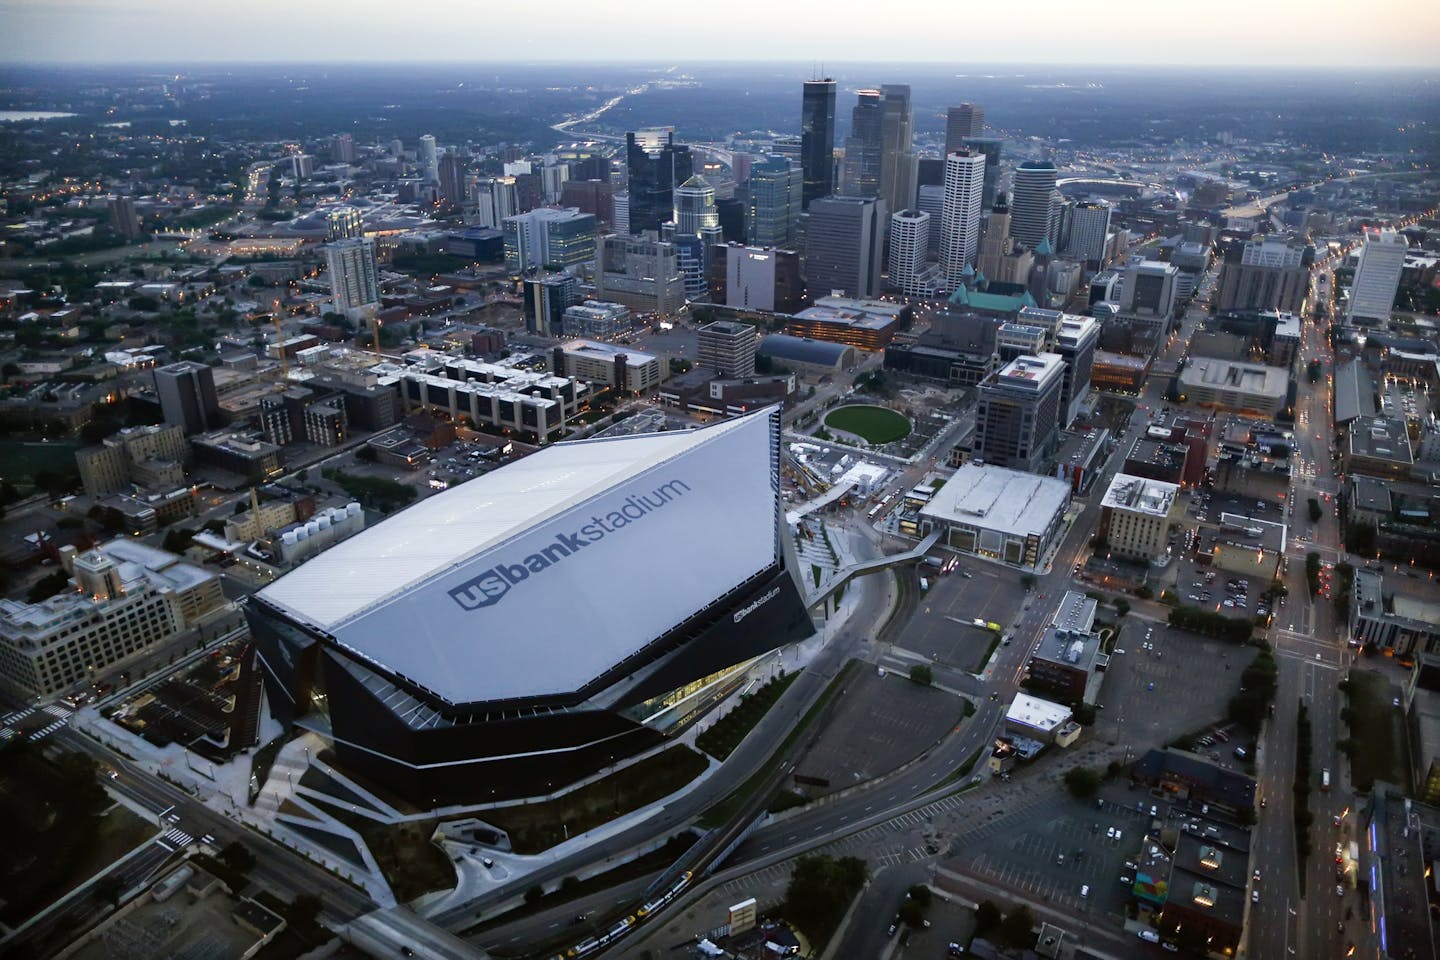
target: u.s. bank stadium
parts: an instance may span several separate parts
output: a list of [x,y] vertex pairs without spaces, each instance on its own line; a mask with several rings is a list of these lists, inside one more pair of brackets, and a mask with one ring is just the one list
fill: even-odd
[[332,743],[338,765],[420,805],[543,793],[663,742],[740,683],[757,657],[810,634],[812,626],[782,551],[780,415],[774,407],[701,429],[561,443],[423,501],[323,553],[255,594],[246,607],[274,715],[289,726],[312,730]]

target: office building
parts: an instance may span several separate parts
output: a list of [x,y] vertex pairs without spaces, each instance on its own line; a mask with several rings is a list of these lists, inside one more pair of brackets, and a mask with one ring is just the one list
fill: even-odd
[[674,213],[674,191],[676,186],[685,183],[694,174],[692,157],[689,146],[676,146],[673,141],[673,130],[627,132],[628,209],[628,232],[637,235],[647,231],[659,231],[661,224],[671,220]]
[[515,273],[541,267],[561,269],[577,266],[595,259],[596,217],[573,208],[539,208],[507,219],[503,221],[506,268]]
[[747,216],[748,200],[732,197],[730,198],[717,198],[716,207],[724,241],[728,243],[745,243],[748,235]]
[[[917,190],[916,209],[930,215],[930,223],[928,247],[928,257],[933,260],[938,259],[944,201],[944,188],[943,183],[932,185],[923,183]],[[943,161],[938,161],[941,165],[943,170]]]
[[1068,225],[1062,250],[1063,254],[1097,268],[1106,262],[1112,207],[1107,201],[1079,201],[1069,210]]
[[293,179],[298,180],[304,180],[312,178],[314,174],[314,165],[313,156],[306,154],[298,154],[290,156],[290,172]]
[[913,133],[914,125],[910,86],[903,84],[884,84],[882,88],[882,159],[880,196],[886,200],[888,210],[908,209],[914,206],[916,194],[916,164],[913,149]]
[[128,489],[131,484],[154,489],[174,488],[184,484],[184,465],[191,458],[183,427],[178,422],[125,428],[106,438],[97,446],[82,448],[76,452],[76,461],[83,488],[88,496],[96,497]]
[[944,153],[948,155],[966,149],[965,140],[982,136],[984,124],[984,108],[967,102],[956,106],[948,107],[947,114],[945,144]]
[[282,724],[320,730],[333,743],[335,762],[422,806],[545,794],[678,736],[717,699],[739,688],[756,659],[813,631],[781,547],[779,407],[696,429],[558,444],[418,503],[302,565],[256,594],[246,608],[274,714]]
[[890,226],[888,268],[890,289],[908,296],[927,297],[933,294],[927,267],[931,228],[931,215],[921,210],[907,209],[892,214]]
[[569,181],[570,167],[562,163],[550,163],[543,166],[540,171],[541,184],[545,204],[558,204],[563,194],[564,186]]
[[456,152],[448,151],[438,160],[437,180],[439,191],[439,204],[442,209],[457,210],[464,206],[467,200],[464,160]]
[[1388,230],[1367,233],[1359,258],[1349,296],[1346,321],[1353,324],[1359,321],[1384,322],[1390,319],[1403,270],[1408,244],[1403,234]]
[[717,227],[719,223],[715,200],[715,190],[705,178],[697,174],[687,180],[674,190],[674,207],[673,212],[674,232],[677,237],[699,237],[706,228]]
[[799,254],[792,250],[752,247],[742,244],[710,245],[710,260],[708,268],[709,291],[712,302],[742,309],[792,314],[804,306],[806,289],[800,270]]
[[971,447],[972,460],[1032,472],[1040,471],[1056,444],[1060,427],[1060,403],[1065,363],[1058,354],[1043,353],[1037,356],[1022,356],[1010,362],[979,385],[976,409],[976,429]]
[[481,226],[499,228],[505,218],[517,215],[521,212],[521,208],[516,178],[507,176],[481,179],[476,185],[475,205],[477,222]]
[[841,194],[851,197],[880,197],[883,160],[883,122],[884,108],[881,91],[872,89],[858,90],[856,104],[853,109],[850,135],[845,139],[841,183]]
[[[1068,428],[1080,414],[1091,385],[1091,373],[1100,335],[1100,323],[1093,318],[1066,314],[1062,318],[1059,328],[1055,335],[1052,350],[1065,360],[1061,399],[1062,426]],[[1021,311],[1022,318],[1027,312],[1028,308]]]
[[978,152],[986,158],[984,189],[982,200],[982,208],[987,211],[995,205],[1000,183],[1001,173],[1000,169],[1003,139],[977,136],[962,139],[961,149],[968,150],[973,153]]
[[1266,236],[1248,241],[1242,245],[1232,245],[1227,251],[1214,301],[1216,310],[1222,312],[1257,312],[1274,310],[1286,313],[1303,313],[1309,293],[1311,268],[1314,261],[1314,247],[1304,242],[1280,236]]
[[1094,702],[1086,693],[1104,677],[1100,657],[1102,651],[1101,636],[1095,628],[1095,617],[1099,604],[1095,599],[1074,591],[1066,591],[1025,666],[1033,682],[1026,687],[1038,690],[1064,703]]
[[1099,533],[1105,542],[1105,552],[1112,556],[1150,563],[1168,557],[1167,545],[1170,525],[1183,511],[1177,509],[1179,485],[1117,472],[1103,498]]
[[332,161],[338,164],[353,164],[357,158],[357,154],[353,136],[348,133],[342,133],[332,136],[330,146],[331,157]]
[[417,154],[417,158],[424,180],[428,183],[437,184],[439,180],[439,154],[436,138],[430,134],[420,136]]
[[352,319],[359,319],[362,314],[377,309],[380,301],[379,281],[375,241],[370,238],[353,238],[327,244],[325,250],[334,310],[345,314]]
[[566,309],[582,302],[579,278],[568,273],[557,273],[535,278],[527,278],[523,283],[523,298],[525,322],[527,332],[541,336],[559,336],[563,328],[563,316]]
[[179,425],[187,436],[212,429],[221,422],[221,418],[212,369],[203,363],[186,360],[156,368],[153,373],[156,390],[165,422]]
[[714,321],[699,328],[697,362],[699,366],[715,372],[720,377],[734,379],[754,376],[757,341],[757,332],[754,326],[733,321]]
[[939,254],[945,290],[952,291],[959,287],[967,269],[973,270],[978,253],[982,206],[985,160],[983,155],[957,151],[946,155],[945,162],[945,176]]
[[1025,161],[1015,170],[1012,191],[1009,199],[1010,223],[1010,235],[1018,243],[1033,251],[1038,250],[1042,242],[1048,240],[1052,249],[1055,245],[1058,209],[1053,205],[1056,194],[1057,170],[1051,161]]
[[635,310],[663,314],[674,314],[685,302],[684,277],[680,268],[678,251],[673,243],[616,234],[604,237],[599,244],[595,277],[596,299],[621,303]]
[[71,547],[61,548],[62,569],[72,577],[66,590],[36,604],[0,599],[0,686],[18,700],[47,697],[90,683],[112,670],[133,661],[225,604],[218,575],[184,562],[174,554],[123,537],[79,554]]
[[815,201],[810,208],[806,244],[806,268],[808,285],[812,294],[825,295],[838,291],[845,295],[860,298],[872,298],[880,296],[884,237],[887,207],[884,200],[871,196],[832,196]]
[[953,476],[920,508],[917,532],[924,537],[937,530],[942,531],[941,544],[964,554],[1002,562],[1025,570],[1042,569],[1047,555],[1058,544],[1065,512],[1071,500],[1071,484],[1053,477],[1044,477],[996,466],[973,463],[961,464]]
[[631,333],[632,322],[630,310],[622,304],[590,300],[567,308],[562,316],[562,335],[569,337],[583,337],[600,340],[613,340]]
[[1170,263],[1146,260],[1136,255],[1119,271],[1121,287],[1117,312],[1122,319],[1146,321],[1156,337],[1163,335],[1173,314],[1178,297],[1178,268]]
[[[836,84],[834,80],[828,79],[807,81],[803,84],[802,105],[801,163],[802,171],[802,209],[808,210],[812,201],[835,193],[834,172],[834,143]],[[736,171],[736,182],[745,182]]]
[[128,242],[138,239],[141,234],[141,225],[133,199],[125,196],[111,196],[108,201],[108,208],[110,225],[115,234]]
[[358,238],[364,236],[363,225],[363,216],[358,208],[347,206],[342,206],[328,210],[326,214],[327,240],[331,242],[344,239]]
[[748,189],[748,208],[746,218],[747,241],[750,245],[789,248],[798,241],[798,227],[803,197],[803,171],[786,158],[772,155],[761,162],[752,164]]
[[594,384],[612,387],[633,395],[653,394],[668,375],[668,360],[629,347],[583,339],[568,340],[552,350],[552,367],[557,374]]
[[598,223],[613,227],[615,218],[614,203],[615,187],[610,181],[594,179],[584,180],[571,179],[566,181],[562,187],[559,205],[563,207],[575,208],[596,217]]

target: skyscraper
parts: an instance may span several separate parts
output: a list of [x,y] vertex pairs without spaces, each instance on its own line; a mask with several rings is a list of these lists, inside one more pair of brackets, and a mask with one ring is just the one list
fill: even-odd
[[1015,171],[1012,192],[1009,205],[1011,218],[1011,238],[1033,251],[1038,248],[1041,242],[1048,239],[1054,246],[1055,212],[1053,198],[1056,191],[1057,172],[1053,162],[1047,161],[1024,161]]
[[946,155],[944,194],[941,226],[940,257],[946,288],[953,291],[959,285],[966,268],[974,266],[978,251],[984,178],[985,158],[980,154],[958,151]]
[[133,199],[126,196],[111,196],[108,202],[108,207],[111,226],[117,235],[127,241],[138,239],[141,233],[141,227]]
[[1098,265],[1104,261],[1111,214],[1111,205],[1104,201],[1086,201],[1075,204],[1070,213],[1069,226],[1063,251],[1067,255],[1086,262],[1092,262]]
[[773,156],[760,163],[753,164],[750,175],[747,226],[747,239],[750,245],[788,247],[797,241],[797,226],[803,202],[803,171],[785,157]]
[[962,148],[983,154],[986,159],[984,191],[982,202],[983,208],[988,211],[994,205],[1000,180],[1000,172],[1001,154],[1003,141],[997,138],[977,137],[970,137],[962,139]]
[[850,134],[845,141],[845,155],[843,160],[841,191],[844,195],[854,197],[872,197],[880,195],[883,152],[882,130],[883,108],[882,94],[879,90],[867,89],[858,91],[856,104],[853,109]]
[[186,360],[154,369],[155,388],[165,422],[180,426],[186,435],[203,432],[220,425],[220,415],[212,368],[202,363]]
[[1053,352],[1018,357],[981,383],[977,389],[976,428],[971,447],[973,459],[988,464],[1037,473],[1055,445],[1062,415],[1060,407],[1065,365],[1063,358]]
[[355,238],[337,241],[326,246],[327,264],[335,309],[354,319],[357,314],[378,304],[380,299],[374,240],[370,238]]
[[418,158],[423,174],[424,179],[429,183],[438,183],[439,178],[438,161],[438,150],[436,138],[432,135],[426,134],[419,138]]
[[985,111],[980,106],[967,102],[956,106],[949,107],[947,111],[946,138],[945,151],[947,156],[951,153],[964,148],[966,139],[980,137],[983,132]]
[[333,162],[347,164],[354,163],[356,159],[356,151],[353,136],[348,133],[341,133],[333,136],[331,140],[331,157]]
[[699,237],[704,228],[718,226],[719,221],[715,203],[715,190],[705,178],[697,174],[691,177],[674,190],[673,218],[676,237]]
[[674,188],[693,176],[693,160],[688,146],[676,146],[673,142],[673,130],[627,132],[628,192],[629,196],[628,217],[629,232],[636,235],[648,230],[658,232],[661,223],[669,221],[674,213]]
[[438,161],[438,181],[441,207],[447,209],[455,209],[464,205],[466,199],[465,188],[465,166],[461,156],[448,150]]
[[[836,84],[834,80],[827,78],[822,80],[805,81],[803,85],[802,110],[801,160],[803,175],[802,209],[808,209],[811,201],[834,193],[834,139]],[[736,182],[743,182],[737,171]]]
[[881,264],[886,218],[886,206],[883,199],[872,197],[831,196],[817,200],[811,206],[806,240],[807,252],[806,266],[808,286],[812,296],[824,296],[838,290],[847,296],[863,298],[878,296],[881,291]]
[[907,209],[915,204],[916,165],[913,149],[913,115],[910,86],[905,84],[887,84],[882,86],[883,101],[882,118],[882,160],[880,193],[891,210]]
[[698,331],[697,362],[700,366],[714,370],[720,377],[735,378],[752,377],[755,372],[755,359],[757,340],[755,327],[747,324],[724,320],[717,320],[700,327]]
[[507,218],[503,222],[505,258],[507,269],[518,272],[537,267],[572,267],[595,259],[596,239],[596,220],[593,215],[584,213],[575,208],[538,208],[526,213]]
[[1289,313],[1303,313],[1305,301],[1309,293],[1311,269],[1314,259],[1314,248],[1305,242],[1281,236],[1267,236],[1248,241],[1241,247],[1232,245],[1227,251],[1215,298],[1215,309],[1219,311],[1253,311],[1276,310]]
[[930,214],[920,210],[911,209],[897,212],[891,217],[889,237],[889,253],[888,262],[889,284],[891,288],[907,296],[923,296],[929,293],[928,288],[922,288],[921,273],[925,273],[932,221]]
[[343,206],[331,209],[326,215],[327,233],[327,240],[332,241],[363,236],[363,219],[360,210],[354,207]]
[[1347,321],[1353,322],[1357,319],[1386,321],[1390,318],[1399,284],[1408,247],[1407,239],[1394,231],[1384,230],[1373,234],[1367,233],[1354,276],[1347,313]]

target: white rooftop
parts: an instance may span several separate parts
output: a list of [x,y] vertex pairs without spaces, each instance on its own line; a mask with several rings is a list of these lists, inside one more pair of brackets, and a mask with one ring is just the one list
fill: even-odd
[[1141,513],[1156,517],[1167,517],[1174,504],[1180,488],[1176,484],[1118,473],[1114,477],[1102,500],[1102,507],[1118,508],[1134,513]]
[[1055,517],[1064,510],[1070,498],[1071,486],[1068,482],[991,465],[965,464],[941,487],[921,510],[922,515],[951,523],[961,523],[1018,535],[1044,535]]
[[1015,722],[1043,731],[1052,731],[1071,718],[1071,708],[1023,693],[1017,692],[1006,714],[1007,721]]
[[[769,408],[705,428],[558,444],[425,500],[329,549],[258,592],[258,597],[386,669],[408,677],[453,702],[472,702],[576,690],[775,561],[777,517],[769,432],[777,410]],[[651,511],[664,510],[665,520],[645,519]],[[583,549],[588,560],[567,558]],[[560,564],[569,574],[547,572]]]

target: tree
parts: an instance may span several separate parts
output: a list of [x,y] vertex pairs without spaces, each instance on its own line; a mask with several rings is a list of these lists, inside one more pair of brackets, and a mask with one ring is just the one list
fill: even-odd
[[1078,766],[1068,770],[1064,776],[1064,783],[1073,796],[1083,800],[1092,798],[1097,794],[1102,782],[1102,777],[1100,773],[1088,767]]
[[933,900],[933,895],[931,890],[926,884],[915,884],[908,889],[907,896],[921,905],[922,908],[928,908],[931,904]]
[[1312,523],[1319,521],[1323,515],[1323,510],[1318,499],[1311,497],[1307,502],[1309,518]]
[[1137,597],[1144,599],[1150,599],[1154,597],[1154,590],[1148,585],[1142,585],[1135,590]]
[[524,899],[526,903],[534,904],[544,897],[544,891],[542,885],[535,884],[528,887],[524,894]]
[[373,463],[377,461],[377,454],[374,448],[367,445],[360,447],[355,453],[355,457],[357,461],[368,463]]
[[219,851],[219,859],[236,872],[243,874],[248,873],[256,865],[256,859],[252,851],[241,841],[235,839]]
[[982,937],[999,926],[1003,920],[1002,913],[997,905],[988,899],[979,903],[975,910],[975,933],[976,937]]
[[1130,612],[1131,606],[1125,598],[1121,597],[1115,600],[1114,603],[1118,618],[1124,618]]
[[322,911],[322,902],[320,897],[314,894],[297,894],[290,903],[288,920],[293,924],[300,927],[308,927],[314,924]]
[[1023,590],[1027,592],[1033,589],[1037,581],[1035,575],[1028,573],[1021,575],[1020,582]]
[[930,686],[933,682],[933,670],[928,664],[915,664],[910,668],[909,675],[909,679],[915,683],[924,686]]
[[64,570],[57,570],[48,574],[33,584],[27,594],[26,601],[30,603],[38,603],[61,592],[67,587],[69,576]]
[[113,873],[109,873],[96,880],[92,888],[92,896],[99,902],[108,904],[112,908],[118,908],[120,898],[126,888],[123,878]]
[[1027,906],[1022,905],[1017,907],[1004,917],[1000,929],[1001,937],[1008,943],[1017,948],[1022,948],[1033,944],[1035,923],[1033,915]]
[[803,856],[797,861],[786,889],[785,900],[785,915],[807,933],[824,932],[833,927],[863,885],[868,874],[868,868],[863,860],[853,857],[836,859],[826,855]]

